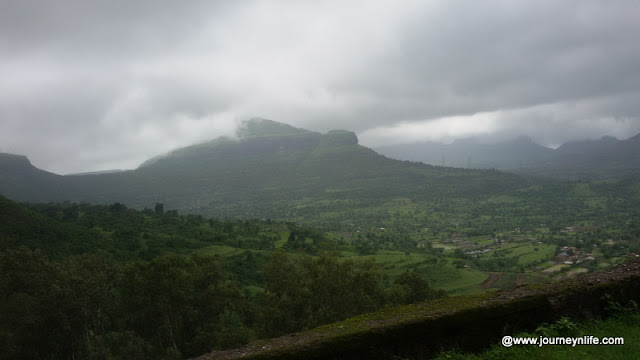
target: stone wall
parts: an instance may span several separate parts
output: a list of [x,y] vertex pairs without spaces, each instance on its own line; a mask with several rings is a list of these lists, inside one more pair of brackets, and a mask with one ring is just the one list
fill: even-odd
[[384,310],[360,316],[304,332],[284,336],[280,338],[256,341],[240,349],[212,353],[201,356],[198,360],[243,358],[258,359],[388,359],[393,357],[419,359],[426,359],[444,349],[456,348],[469,351],[477,351],[499,342],[502,336],[532,330],[544,322],[552,322],[563,316],[579,319],[604,316],[610,300],[626,305],[630,300],[640,301],[640,261],[631,261],[602,272],[592,273],[573,279],[547,285],[525,286],[506,291],[489,293],[477,296],[464,296]]

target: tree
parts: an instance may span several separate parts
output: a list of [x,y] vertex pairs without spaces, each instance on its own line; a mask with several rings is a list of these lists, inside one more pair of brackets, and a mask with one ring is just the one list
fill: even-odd
[[394,281],[394,285],[391,290],[391,294],[392,302],[399,304],[410,304],[436,298],[444,297],[445,295],[444,291],[431,288],[426,280],[424,280],[418,273],[406,271],[402,274]]
[[275,252],[272,259],[265,267],[266,291],[262,298],[264,311],[262,315],[264,336],[273,336],[340,320],[379,308],[384,305],[385,297],[381,273],[374,261],[370,260],[357,264],[349,260],[341,260],[335,253],[323,253],[317,258],[305,256],[294,260],[285,252],[280,250]]
[[[166,356],[189,357],[199,355],[212,349],[228,346],[237,346],[250,339],[252,333],[245,327],[243,313],[246,303],[242,293],[235,284],[227,281],[227,276],[215,258],[204,256],[184,256],[173,254],[167,254],[153,259],[149,262],[137,261],[126,266],[121,286],[122,306],[120,313],[127,314],[125,328],[152,345],[156,349],[165,349],[163,353],[150,354],[153,358]],[[220,325],[223,320],[234,329],[226,329]]]
[[156,216],[162,216],[164,212],[164,204],[160,203],[156,203],[154,208]]

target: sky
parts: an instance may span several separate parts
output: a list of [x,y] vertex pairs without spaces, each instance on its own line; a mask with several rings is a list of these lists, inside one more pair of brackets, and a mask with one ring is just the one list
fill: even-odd
[[234,134],[238,124],[254,117],[265,118],[316,131],[343,129],[357,132],[361,144],[369,147],[424,141],[446,141],[475,136],[499,140],[525,135],[546,146],[557,146],[567,141],[608,136],[624,139],[640,133],[640,1],[541,0],[533,1],[391,0],[263,1],[67,0],[0,0],[0,151],[26,155],[36,167],[59,174],[110,169],[132,169],[147,159],[179,147]]

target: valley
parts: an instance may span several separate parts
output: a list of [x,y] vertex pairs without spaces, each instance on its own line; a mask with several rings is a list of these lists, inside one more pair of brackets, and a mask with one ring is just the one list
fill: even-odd
[[[178,150],[149,160],[134,170],[62,176],[36,169],[25,156],[0,154],[0,269],[9,276],[0,286],[4,299],[0,321],[0,340],[12,350],[1,357],[88,357],[101,351],[115,357],[182,358],[242,345],[249,341],[309,329],[363,313],[441,298],[484,294],[528,286],[556,284],[617,265],[640,255],[640,188],[632,175],[572,181],[486,170],[454,168],[390,159],[358,144],[356,134],[342,130],[321,134],[266,120],[250,121],[237,139],[221,138]],[[29,333],[32,326],[42,327],[42,333]],[[15,311],[22,303],[28,304],[23,313]]]

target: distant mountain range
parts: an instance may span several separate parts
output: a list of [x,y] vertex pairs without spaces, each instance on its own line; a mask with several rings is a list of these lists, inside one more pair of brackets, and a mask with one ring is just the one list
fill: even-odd
[[479,169],[495,169],[529,175],[571,180],[589,180],[616,177],[640,176],[640,134],[626,140],[619,140],[612,137],[604,137],[598,140],[590,140],[569,142],[555,149],[548,148],[537,144],[527,137],[520,137],[514,140],[492,144],[483,144],[476,138],[457,140],[450,144],[428,142],[378,147],[374,149],[381,154],[397,159],[422,162],[426,164]]
[[481,169],[492,168],[501,170],[510,169],[515,169],[551,158],[554,150],[535,143],[528,137],[520,137],[515,140],[493,144],[485,144],[474,138],[456,140],[450,144],[446,144],[435,142],[426,142],[378,147],[373,149],[381,154],[397,159],[422,162],[426,164],[464,168],[477,168]]
[[[359,144],[354,132],[338,130],[322,134],[267,120],[257,119],[248,122],[239,132],[237,140],[223,137],[207,142],[179,149],[147,161],[134,170],[62,176],[35,168],[24,155],[0,154],[0,194],[17,201],[36,202],[62,202],[121,203],[138,208],[152,208],[157,203],[163,203],[169,209],[220,217],[236,217],[342,219],[379,212],[399,207],[394,202],[403,199],[418,204],[483,199],[527,188],[541,181],[532,179],[529,175],[548,176],[570,179],[638,175],[639,136],[622,141],[607,137],[600,140],[569,143],[554,150],[543,147],[526,138],[493,145],[482,144],[473,140],[460,140],[448,145],[427,143],[379,149],[383,154],[412,161],[393,160]],[[510,174],[494,170],[471,170],[465,168],[496,168],[518,173]],[[415,161],[421,161],[444,166],[426,165]]]
[[222,217],[242,216],[249,217],[293,218],[355,207],[376,209],[379,205],[400,197],[421,201],[445,198],[488,196],[529,185],[529,181],[518,176],[499,172],[445,168],[390,159],[360,145],[355,133],[337,130],[322,134],[267,120],[252,120],[239,133],[239,139],[222,138],[176,150],[166,155],[150,159],[135,170],[87,175],[72,175],[62,176],[36,169],[25,156],[0,154],[0,194],[17,201],[39,202],[62,201],[105,203],[121,202],[138,208],[153,207],[155,203],[162,203],[172,209]]

